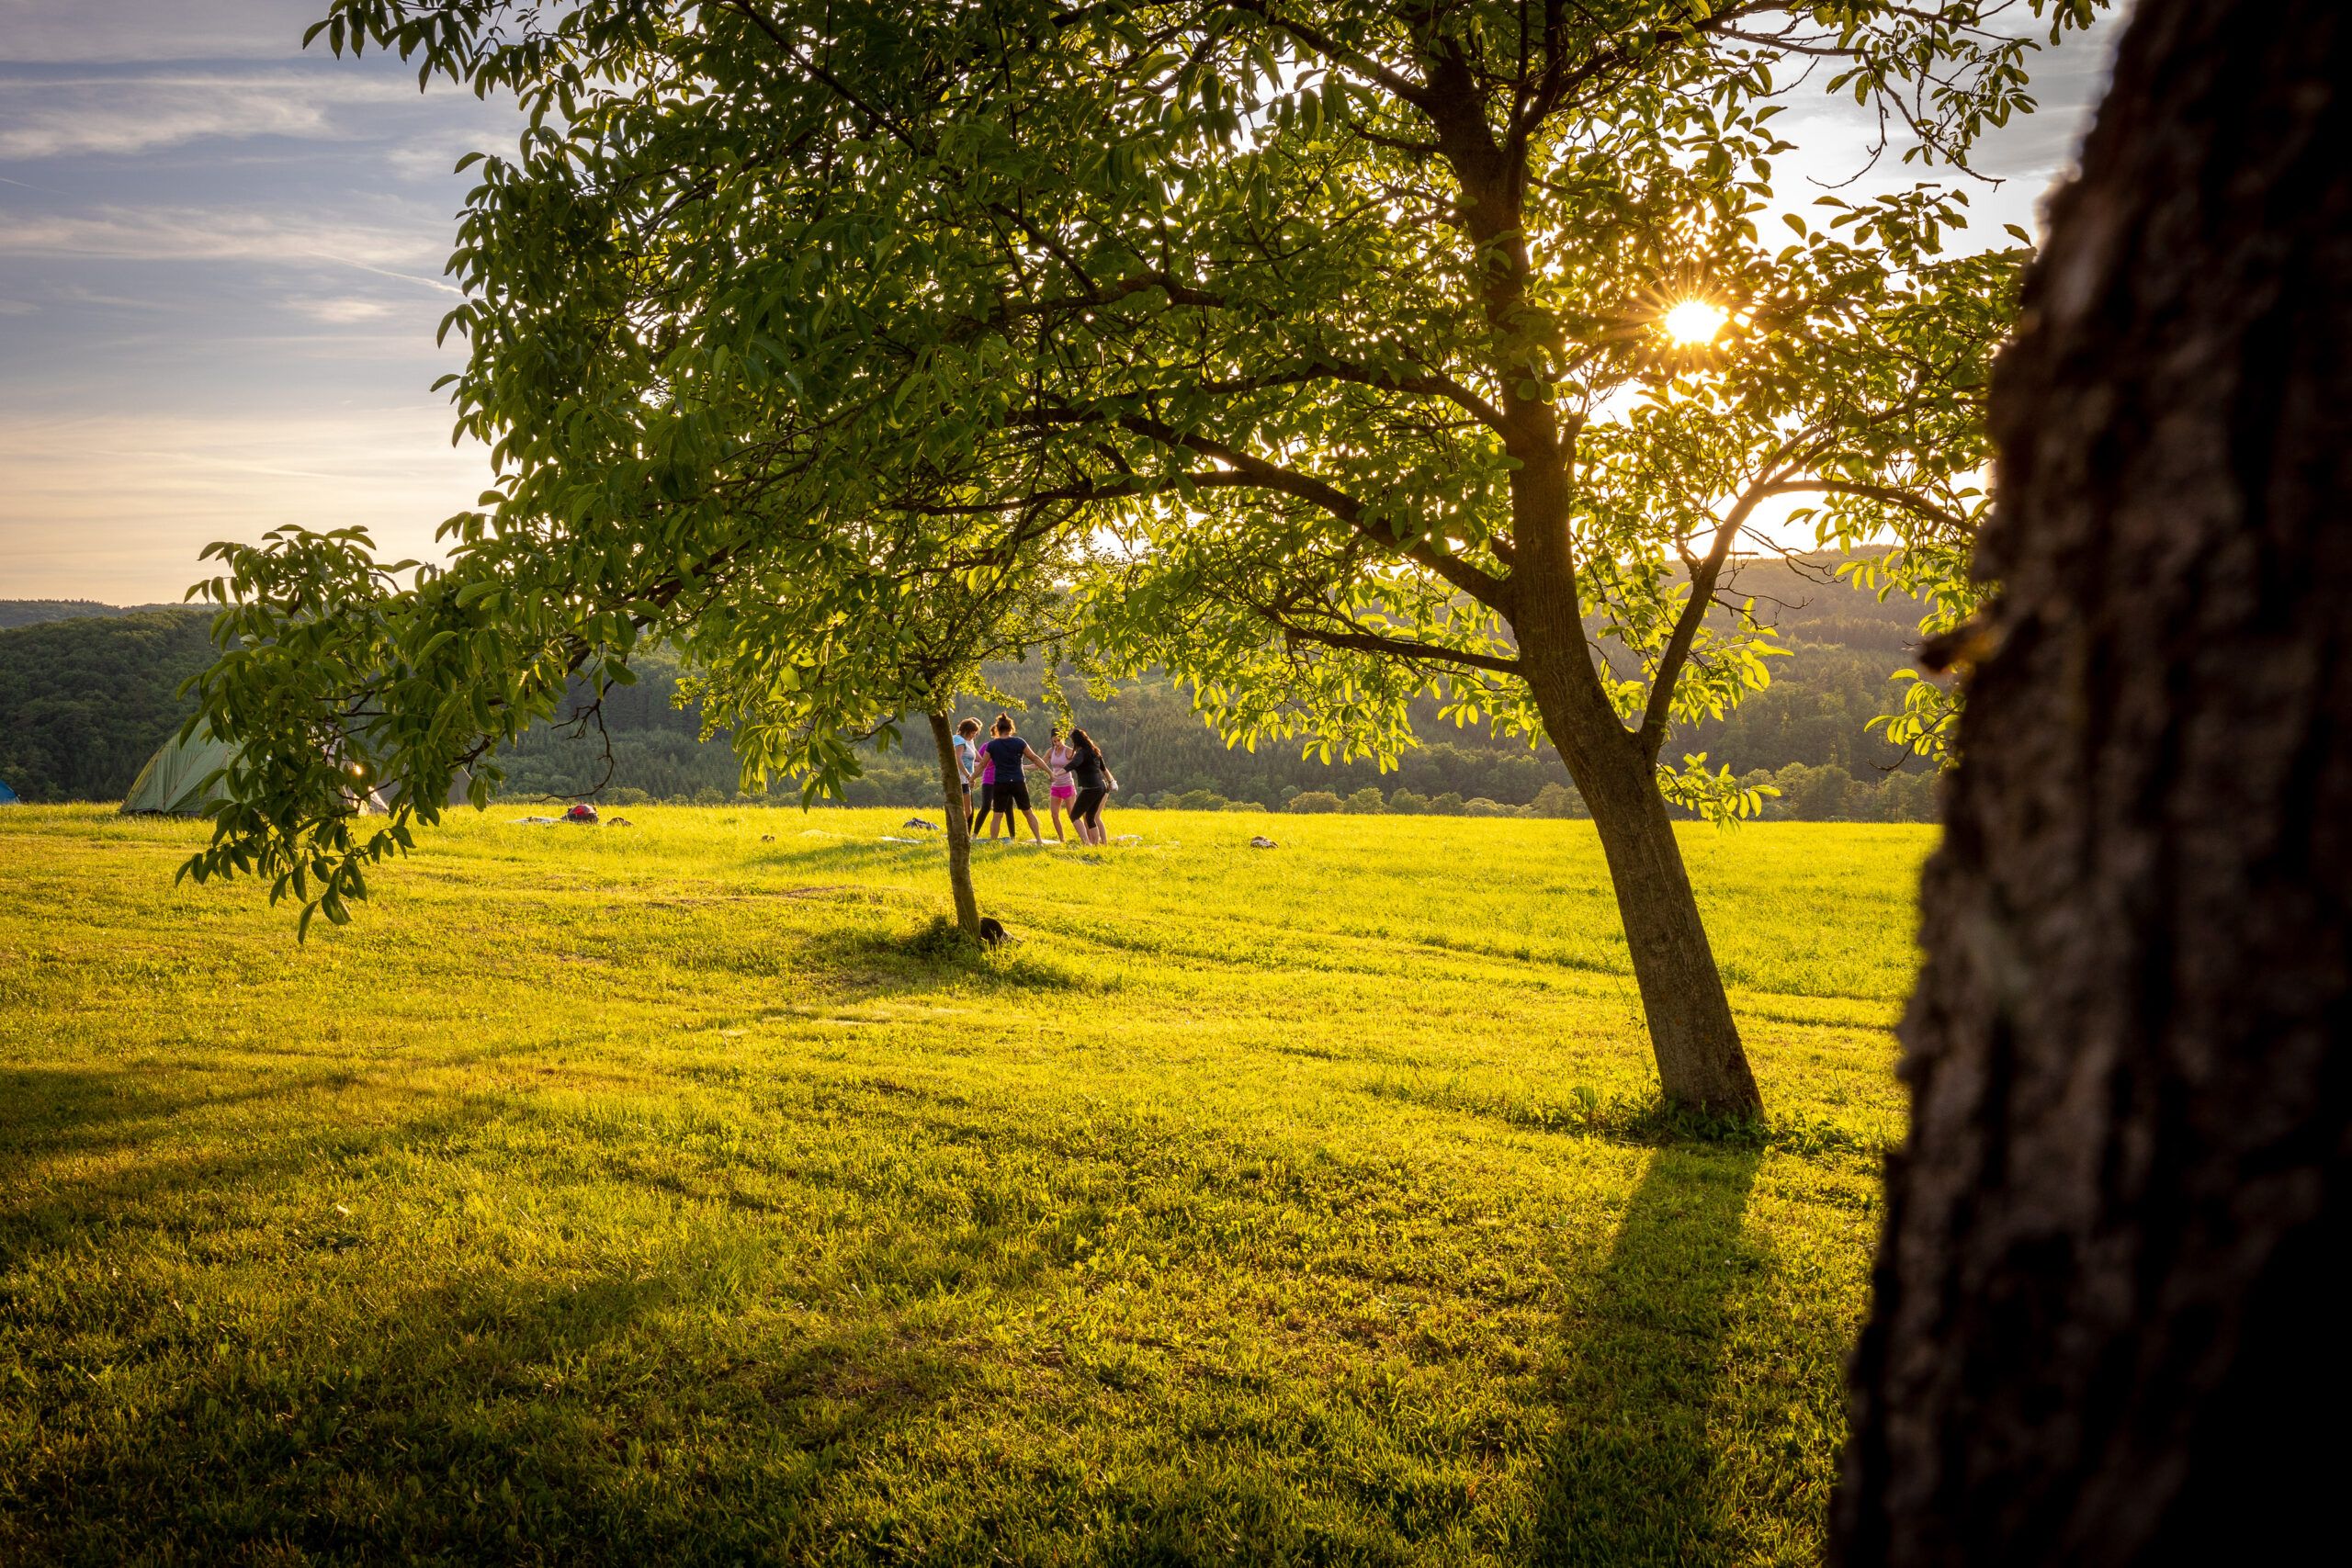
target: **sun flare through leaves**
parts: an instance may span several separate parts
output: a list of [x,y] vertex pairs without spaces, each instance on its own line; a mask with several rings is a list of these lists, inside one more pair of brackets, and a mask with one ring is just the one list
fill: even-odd
[[1671,342],[1679,345],[1698,346],[1713,342],[1728,320],[1724,308],[1702,300],[1691,299],[1674,304],[1664,314],[1660,321]]

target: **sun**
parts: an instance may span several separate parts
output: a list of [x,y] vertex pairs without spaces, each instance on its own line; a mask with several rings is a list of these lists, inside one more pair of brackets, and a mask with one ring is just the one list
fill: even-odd
[[1720,307],[1699,300],[1687,300],[1666,310],[1662,321],[1669,338],[1678,344],[1698,345],[1712,342],[1727,320],[1727,312]]

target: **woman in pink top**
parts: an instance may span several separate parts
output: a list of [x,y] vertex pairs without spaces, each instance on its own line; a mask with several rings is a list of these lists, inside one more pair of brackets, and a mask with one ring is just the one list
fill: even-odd
[[1076,790],[1069,774],[1069,761],[1073,750],[1057,726],[1051,731],[1049,747],[1046,754],[1049,776],[1049,789],[1052,820],[1057,840],[1066,841],[1062,819],[1064,811],[1075,801]]

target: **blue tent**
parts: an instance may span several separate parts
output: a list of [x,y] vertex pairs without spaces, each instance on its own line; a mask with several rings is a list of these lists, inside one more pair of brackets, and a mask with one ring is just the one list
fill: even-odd
[[0,781],[0,806],[20,803],[17,795],[4,781]]

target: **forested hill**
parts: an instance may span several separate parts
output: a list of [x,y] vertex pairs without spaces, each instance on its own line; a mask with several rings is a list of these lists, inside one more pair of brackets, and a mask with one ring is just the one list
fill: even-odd
[[[1718,599],[1750,599],[1758,623],[1772,628],[1790,645],[1838,646],[1856,651],[1894,656],[1895,669],[1917,642],[1923,605],[1896,592],[1881,600],[1875,590],[1860,589],[1836,574],[1848,558],[1817,553],[1793,557],[1766,556],[1734,559],[1719,581]],[[1722,627],[1730,618],[1721,611],[1711,614],[1710,623]]]
[[156,748],[186,717],[192,707],[175,694],[181,682],[210,662],[209,613],[199,609],[171,608],[139,612],[79,613],[0,630],[0,778],[28,801],[119,799]]
[[[1789,654],[1772,659],[1773,684],[1742,704],[1726,717],[1683,728],[1670,740],[1671,753],[1700,752],[1744,775],[1759,769],[1778,773],[1792,763],[1839,768],[1867,783],[1900,763],[1903,754],[1866,728],[1870,720],[1899,706],[1900,690],[1891,679],[1895,671],[1910,667],[1924,606],[1906,596],[1856,588],[1834,575],[1842,557],[1817,554],[1790,558],[1769,557],[1739,562],[1724,579],[1720,597],[1751,599],[1758,621],[1775,629]],[[1720,627],[1730,618],[1719,611],[1710,620]]]
[[[1897,700],[1890,677],[1916,637],[1918,608],[1830,580],[1828,560],[1747,562],[1733,581],[1781,631],[1791,655],[1773,660],[1774,683],[1724,719],[1698,726],[1670,741],[1674,754],[1699,751],[1745,775],[1767,772],[1785,792],[1769,815],[1913,817],[1924,810],[1925,793],[1908,782],[1891,791],[1882,772],[1899,757],[1865,727]],[[1370,809],[1365,791],[1378,791],[1384,808],[1530,807],[1577,810],[1566,773],[1553,750],[1447,725],[1427,702],[1415,714],[1423,744],[1385,775],[1371,761],[1329,765],[1302,757],[1298,742],[1230,750],[1193,714],[1187,693],[1157,677],[1125,682],[1106,699],[1093,699],[1074,678],[1066,682],[1075,718],[1103,743],[1123,783],[1122,803],[1256,804],[1277,809],[1298,796],[1351,798],[1351,809]],[[172,693],[210,658],[202,610],[129,611],[79,602],[0,602],[0,614],[39,620],[0,633],[0,776],[28,799],[119,798],[158,743],[188,711]],[[542,728],[503,760],[509,794],[714,801],[735,796],[738,764],[726,740],[700,741],[698,716],[676,706],[679,670],[673,655],[653,649],[639,660],[639,683],[608,694],[603,737]],[[913,753],[876,752],[848,795],[854,804],[936,805],[936,773],[926,729],[916,727]],[[989,674],[1027,707],[1016,713],[1025,732],[1041,739],[1047,725],[1036,666],[1002,665]],[[988,720],[997,710],[970,702],[964,712]]]

